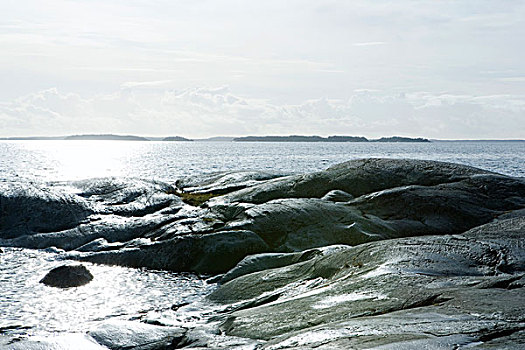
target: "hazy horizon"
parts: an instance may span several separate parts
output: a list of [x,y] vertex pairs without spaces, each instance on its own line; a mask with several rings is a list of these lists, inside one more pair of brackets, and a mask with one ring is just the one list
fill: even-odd
[[143,135],[147,137],[180,136],[190,138],[204,138],[216,136],[305,135],[352,135],[370,138],[397,136],[437,139],[524,139],[525,133],[525,2],[463,1],[459,2],[411,1],[292,1],[286,2],[192,1],[52,1],[1,2],[0,34],[2,83],[0,90],[0,137],[16,137],[94,134]]

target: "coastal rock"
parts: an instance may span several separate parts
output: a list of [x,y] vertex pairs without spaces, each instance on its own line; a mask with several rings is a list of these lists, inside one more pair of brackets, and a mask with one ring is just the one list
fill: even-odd
[[97,343],[90,337],[84,334],[73,333],[69,334],[64,334],[42,337],[31,337],[28,339],[18,339],[14,342],[3,345],[0,340],[0,347],[4,350],[68,350],[72,349],[93,350],[107,350],[107,347],[102,346]]
[[487,171],[457,164],[433,161],[402,159],[367,158],[367,159],[353,160],[333,166],[324,171],[301,175],[297,175],[279,178],[242,190],[232,193],[218,199],[218,201],[237,202],[243,202],[259,204],[275,199],[290,198],[320,198],[332,190],[339,190],[350,194],[355,197],[387,189],[410,185],[432,186],[440,184],[460,181],[477,174],[491,174]]
[[459,235],[449,235],[403,238],[369,243],[354,247],[340,246],[310,259],[285,266],[241,275],[223,284],[210,295],[210,299],[220,303],[230,304],[232,312],[224,316],[221,328],[226,334],[268,341],[262,348],[275,349],[299,348],[305,349],[392,348],[446,348],[451,344],[518,348],[524,344],[520,334],[525,334],[525,243],[525,212],[509,215]]
[[[347,162],[317,173],[271,178],[259,173],[217,174],[177,182],[178,190],[167,184],[143,180],[111,178],[52,184],[0,184],[0,245],[39,248],[58,247],[61,257],[91,262],[206,274],[226,274],[212,278],[220,283],[205,303],[214,310],[199,316],[199,322],[209,316],[209,324],[190,325],[190,330],[138,324],[106,324],[88,334],[108,348],[148,349],[152,346],[238,349],[258,347],[262,349],[435,348],[467,347],[494,348],[519,348],[525,345],[525,179],[510,177],[458,164],[415,160],[367,159]],[[179,196],[181,189],[188,193],[221,194],[198,206],[185,204]]]
[[[235,192],[216,199],[209,204],[209,208],[219,216],[231,204],[237,211],[235,218],[226,222],[224,228],[250,230],[260,235],[274,251],[298,251],[333,244],[342,244],[355,245],[376,240],[412,236],[461,233],[473,227],[484,224],[505,212],[525,207],[525,180],[489,173],[484,173],[472,168],[457,166],[459,175],[448,174],[446,178],[438,173],[434,179],[430,176],[418,180],[421,184],[405,185],[381,190],[365,194],[347,202],[337,203],[319,198],[295,198],[273,199],[257,205],[241,207],[237,202],[228,203],[227,199],[235,196],[238,200],[249,192],[249,197],[242,200],[253,200],[251,191],[271,185],[275,180],[285,184],[285,179],[272,180],[263,185]],[[375,168],[367,186],[379,187],[381,183],[377,184],[379,170]],[[392,161],[386,161],[387,172],[405,171],[406,162],[399,162],[401,168],[394,171]],[[444,173],[453,167],[447,165],[442,169],[437,164],[433,164]],[[393,181],[395,186],[400,183],[400,179]],[[418,177],[414,174],[407,174],[413,179]],[[470,176],[460,174],[474,173]],[[446,181],[438,184],[439,179]]]
[[183,272],[188,271],[205,274],[221,273],[232,268],[241,260],[248,255],[266,251],[270,249],[260,237],[251,231],[236,230],[238,231],[225,231],[209,234],[184,236],[134,247],[90,253],[72,253],[69,257],[78,260],[96,263],[113,264],[135,267],[146,267],[154,269],[164,269]]
[[150,350],[173,349],[180,342],[186,331],[184,328],[174,327],[157,326],[143,323],[126,321],[112,321],[100,325],[96,328],[88,332],[88,335],[92,337],[96,342],[112,350],[128,349],[131,350]]
[[[356,245],[379,240],[413,236],[457,234],[486,223],[506,212],[525,208],[525,180],[501,175],[462,165],[421,160],[363,159],[340,164],[323,171],[310,174],[278,177],[274,174],[255,172],[233,172],[199,176],[177,182],[178,189],[162,182],[123,178],[109,178],[50,184],[13,184],[0,186],[1,210],[0,245],[45,249],[52,246],[68,251],[66,257],[101,263],[203,273],[225,273],[247,255],[261,253],[293,253],[335,244]],[[198,206],[184,203],[181,196],[202,192],[215,197]]]
[[34,184],[16,183],[0,185],[0,245],[44,249],[52,246],[67,250],[73,250],[101,238],[110,243],[125,242],[150,235],[160,227],[173,221],[173,217],[189,218],[183,209],[184,205],[179,197],[169,194],[171,186],[162,183],[143,180],[107,178],[62,183],[44,184]]
[[340,190],[331,190],[322,197],[321,199],[330,201],[335,202],[347,202],[355,198],[350,194]]
[[281,174],[256,171],[231,171],[229,172],[220,172],[194,177],[188,177],[177,180],[175,185],[181,190],[185,192],[196,193],[211,193],[219,195],[228,193],[248,187],[256,185],[268,180],[285,176]]
[[84,222],[88,216],[92,214],[93,210],[88,201],[83,198],[60,190],[56,191],[30,183],[0,183],[0,239],[11,239],[19,236],[37,233],[56,232],[73,228]]
[[73,266],[69,265],[63,265],[65,266],[60,266],[49,271],[40,282],[48,286],[63,288],[76,287],[84,285],[90,282],[93,278],[93,276],[85,266],[81,265],[77,265]]

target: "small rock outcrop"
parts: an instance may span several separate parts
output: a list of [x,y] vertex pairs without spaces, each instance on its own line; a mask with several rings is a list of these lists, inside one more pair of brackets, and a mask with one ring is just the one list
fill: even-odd
[[124,349],[131,350],[149,350],[172,349],[180,342],[186,331],[185,329],[174,327],[168,327],[152,325],[137,322],[123,321],[112,321],[100,325],[94,329],[88,332],[88,335],[98,343],[106,348],[114,350],[120,350]]
[[90,282],[93,278],[93,276],[90,272],[85,266],[81,265],[63,265],[65,266],[60,266],[49,271],[40,282],[48,286],[62,288],[76,287],[84,285]]

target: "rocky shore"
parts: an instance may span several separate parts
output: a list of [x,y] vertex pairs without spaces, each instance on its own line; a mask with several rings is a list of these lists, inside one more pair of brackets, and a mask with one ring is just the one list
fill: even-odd
[[[205,274],[218,286],[207,298],[214,309],[204,326],[151,325],[138,322],[110,323],[73,338],[94,348],[129,349],[163,349],[186,348],[215,349],[447,349],[467,347],[519,349],[525,347],[525,180],[456,164],[417,160],[364,159],[343,163],[320,172],[289,176],[252,171],[221,173],[177,181],[171,184],[135,179],[109,178],[41,185],[22,183],[0,183],[0,246],[63,250],[63,257],[71,260]],[[10,349],[58,348],[74,341],[64,337],[42,340],[28,339],[4,346]]]

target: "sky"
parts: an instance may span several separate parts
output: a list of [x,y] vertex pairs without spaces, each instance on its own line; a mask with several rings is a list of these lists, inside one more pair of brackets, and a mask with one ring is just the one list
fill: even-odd
[[196,138],[223,135],[353,135],[375,137],[395,135],[447,139],[525,139],[525,1],[500,0],[384,1],[319,1],[149,0],[2,0],[0,7],[0,136],[45,136],[96,133],[132,134],[148,136],[182,136]]

